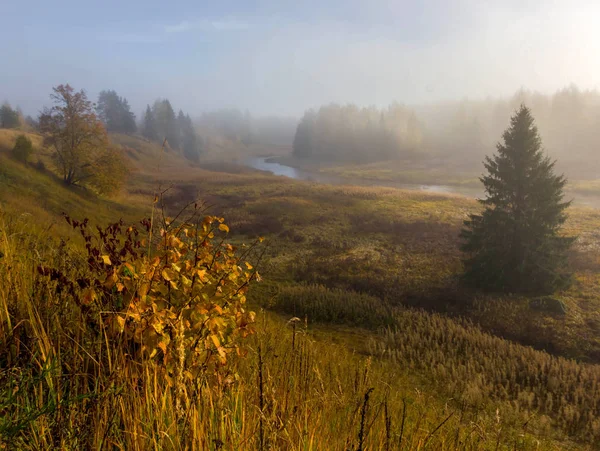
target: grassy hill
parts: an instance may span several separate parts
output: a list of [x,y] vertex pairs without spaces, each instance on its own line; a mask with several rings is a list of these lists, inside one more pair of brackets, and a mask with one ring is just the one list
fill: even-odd
[[[43,161],[47,170],[19,164],[8,155],[17,132],[0,130],[0,279],[10,281],[0,287],[0,342],[10,344],[0,355],[0,381],[0,442],[18,449],[62,448],[183,449],[592,449],[600,438],[599,309],[600,261],[598,255],[600,212],[589,208],[572,208],[566,233],[580,235],[571,259],[576,272],[575,286],[556,296],[567,306],[564,315],[534,308],[528,298],[487,296],[463,290],[456,280],[461,268],[456,236],[463,218],[478,206],[467,198],[392,189],[320,185],[274,177],[228,164],[201,169],[141,138],[123,135],[113,136],[127,157],[132,171],[121,194],[108,200],[87,191],[65,187],[51,170],[51,162],[40,148],[40,136],[30,135],[37,148],[31,162]],[[77,259],[83,244],[61,217],[61,212],[102,225],[124,218],[129,224],[149,215],[155,192],[164,191],[164,207],[169,215],[198,197],[211,206],[211,212],[225,216],[234,243],[248,242],[258,235],[267,236],[261,269],[265,280],[250,291],[251,304],[260,311],[254,334],[245,345],[247,356],[232,360],[229,375],[217,383],[200,380],[192,387],[185,417],[176,415],[175,390],[154,362],[131,362],[123,350],[85,327],[85,312],[74,298],[49,291],[47,282],[34,270],[39,263],[68,266]],[[59,238],[69,238],[69,250],[61,250]]]

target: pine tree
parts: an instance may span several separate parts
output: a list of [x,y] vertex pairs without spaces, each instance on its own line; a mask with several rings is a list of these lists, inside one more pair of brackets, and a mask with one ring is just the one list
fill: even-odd
[[154,114],[150,106],[148,104],[144,117],[142,127],[142,132],[143,136],[150,140],[154,141],[158,141],[158,134]]
[[566,286],[571,279],[567,268],[566,253],[575,238],[560,236],[560,228],[566,219],[565,209],[571,204],[563,201],[566,177],[554,173],[555,162],[543,153],[541,139],[529,109],[522,105],[512,117],[510,127],[503,133],[503,143],[497,144],[497,154],[491,158],[487,156],[484,165],[488,173],[481,178],[487,197],[479,202],[485,207],[482,214],[472,214],[461,233],[463,241],[462,250],[466,253],[464,278],[467,282],[479,288],[495,291],[546,294]]

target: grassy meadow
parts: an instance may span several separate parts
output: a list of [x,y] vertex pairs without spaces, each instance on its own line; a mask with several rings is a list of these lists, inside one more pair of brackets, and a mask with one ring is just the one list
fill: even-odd
[[[600,210],[579,206],[572,207],[565,233],[579,236],[570,258],[576,273],[572,287],[556,296],[567,307],[564,314],[535,309],[524,297],[484,295],[463,289],[458,280],[462,268],[457,237],[463,220],[479,206],[467,197],[376,187],[316,184],[275,177],[229,163],[212,162],[193,168],[176,155],[140,138],[124,135],[112,136],[128,157],[130,172],[123,191],[111,200],[83,190],[64,187],[53,171],[51,161],[40,148],[41,138],[32,135],[36,151],[28,167],[16,162],[8,155],[16,133],[0,129],[0,281],[0,357],[0,445],[8,449],[75,449],[382,450],[524,450],[595,449],[600,441],[600,311]],[[212,214],[224,216],[231,231],[228,239],[236,245],[265,235],[265,254],[259,266],[264,280],[252,286],[248,297],[257,315],[254,333],[244,343],[245,356],[231,360],[219,379],[200,378],[187,389],[184,416],[175,408],[178,395],[155,360],[131,360],[126,349],[105,332],[86,327],[86,314],[77,300],[35,271],[40,263],[68,269],[79,261],[84,243],[61,217],[62,212],[103,226],[122,218],[130,224],[150,215],[155,193],[163,192],[161,208],[170,215],[200,198]]]

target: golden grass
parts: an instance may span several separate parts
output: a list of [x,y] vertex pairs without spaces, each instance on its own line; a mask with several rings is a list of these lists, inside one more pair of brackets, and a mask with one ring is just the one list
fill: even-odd
[[80,304],[67,293],[59,293],[33,270],[40,262],[70,265],[71,253],[49,243],[49,237],[30,229],[30,221],[10,225],[0,220],[0,277],[7,282],[0,286],[0,342],[6,344],[0,348],[0,412],[0,444],[11,449],[104,449],[233,450],[278,449],[285,450],[402,449],[406,450],[501,449],[588,449],[584,445],[538,436],[533,428],[522,427],[524,416],[471,408],[432,394],[430,390],[404,375],[403,367],[356,355],[343,344],[334,344],[326,333],[315,332],[301,322],[288,322],[263,312],[258,318],[257,332],[247,344],[247,356],[235,359],[218,383],[202,378],[188,389],[189,398],[183,416],[176,414],[174,390],[156,361],[132,360],[119,340],[110,339],[101,331],[88,330]]
[[16,138],[20,135],[24,135],[28,137],[33,143],[34,149],[38,150],[42,148],[43,137],[36,133],[31,132],[27,132],[15,129],[0,129],[0,151],[7,151],[12,150],[16,142]]

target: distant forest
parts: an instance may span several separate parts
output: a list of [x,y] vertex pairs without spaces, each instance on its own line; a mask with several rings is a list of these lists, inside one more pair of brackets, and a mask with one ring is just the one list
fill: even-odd
[[300,158],[323,160],[343,160],[355,162],[386,160],[401,156],[416,155],[423,147],[423,126],[418,119],[415,112],[399,104],[393,104],[383,111],[374,107],[360,108],[354,105],[343,106],[332,104],[321,108],[317,111],[309,110],[299,122],[293,145],[294,155]]
[[203,113],[195,122],[197,129],[209,139],[217,137],[236,143],[240,143],[246,146],[262,145],[267,146],[290,147],[296,131],[297,119],[292,117],[278,117],[274,116],[262,117],[254,117],[247,111],[243,112],[237,109],[222,109]]
[[563,166],[578,165],[591,176],[596,176],[600,165],[598,155],[600,144],[600,93],[596,91],[583,91],[573,85],[550,95],[522,90],[509,98],[501,99],[467,100],[412,107],[396,104],[383,109],[374,107],[360,108],[354,105],[343,106],[332,104],[306,112],[298,125],[293,145],[295,157],[321,161],[372,162],[393,159],[438,158],[464,158],[464,164],[479,167],[483,157],[493,151],[498,140],[507,125],[512,112],[522,104],[529,107],[536,120],[548,154],[554,158],[559,158]]
[[[206,150],[212,147],[218,149],[225,144],[231,148],[256,146],[290,148],[296,131],[297,119],[292,117],[253,117],[248,111],[244,112],[237,109],[223,109],[203,113],[194,119],[181,110],[176,111],[169,99],[158,99],[147,106],[140,116],[136,117],[127,99],[121,96],[114,90],[103,90],[99,94],[95,107],[95,113],[109,133],[139,134],[151,141],[161,144],[166,139],[166,149],[180,154],[191,161],[197,161]],[[0,128],[16,128],[34,130],[39,127],[39,119],[24,115],[19,107],[13,107],[6,100],[0,107]]]
[[[547,152],[551,157],[559,159],[559,170],[577,171],[578,178],[597,178],[600,173],[599,145],[600,141],[600,92],[569,86],[550,95],[521,90],[509,98],[490,98],[483,100],[469,100],[414,106],[394,103],[385,108],[330,104],[306,111],[300,121],[292,117],[254,117],[247,111],[224,109],[203,113],[193,118],[182,110],[177,110],[168,99],[159,99],[150,104],[137,118],[126,99],[113,90],[101,91],[96,104],[96,113],[110,133],[138,133],[153,141],[161,143],[167,137],[168,150],[179,153],[192,161],[198,161],[201,155],[211,148],[217,155],[221,148],[261,148],[265,153],[277,148],[286,152],[291,146],[295,157],[317,162],[366,163],[393,160],[450,160],[470,170],[479,169],[484,156],[494,151],[497,141],[507,126],[510,114],[522,104],[529,108],[535,118]],[[39,119],[23,115],[20,109],[5,102],[0,108],[0,127],[36,129]]]

